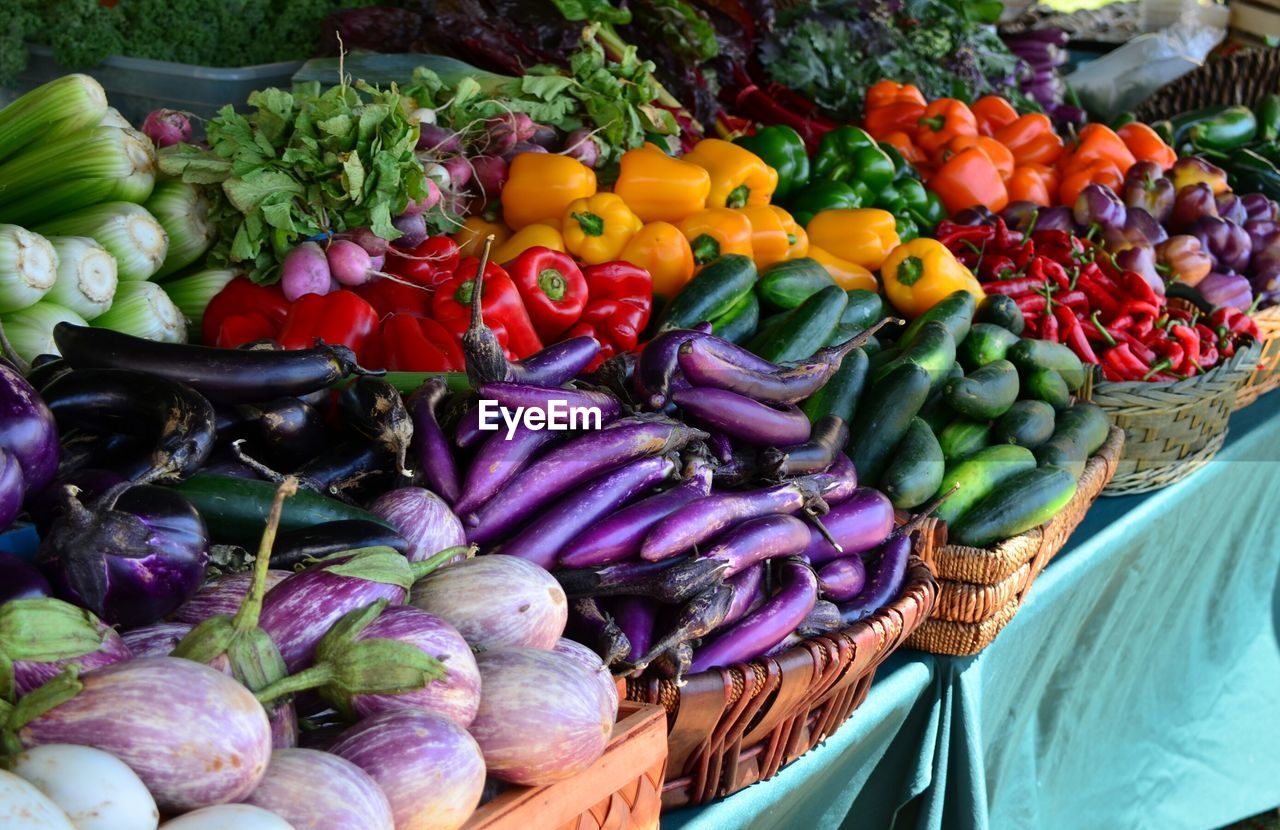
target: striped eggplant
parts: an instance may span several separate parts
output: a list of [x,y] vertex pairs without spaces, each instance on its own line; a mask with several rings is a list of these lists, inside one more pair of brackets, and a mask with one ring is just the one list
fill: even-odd
[[395,830],[455,830],[464,824],[478,805],[485,781],[485,761],[477,742],[466,730],[440,715],[418,710],[406,709],[386,712],[363,719],[341,735],[329,751],[359,766],[379,785],[388,798],[395,821]]
[[[256,788],[266,769],[272,747],[266,711],[246,688],[218,671],[195,662],[171,657],[148,657],[113,664],[84,674],[75,680],[65,673],[32,695],[31,720],[18,724],[18,738],[25,747],[62,742],[90,746],[116,755],[138,774],[163,812],[176,813],[245,798]],[[60,692],[75,692],[59,704]]]
[[571,639],[561,638],[552,649],[553,652],[564,655],[576,661],[589,671],[601,690],[605,707],[605,714],[611,722],[616,721],[619,700],[617,685],[611,673],[598,654],[588,647]]
[[168,656],[176,646],[192,629],[192,625],[179,622],[158,622],[150,625],[124,632],[121,636],[134,657]]
[[511,646],[550,649],[563,634],[568,616],[567,598],[556,579],[536,564],[513,556],[494,554],[466,560],[442,568],[412,586],[409,603],[442,619],[457,629],[474,650]]
[[361,768],[337,755],[310,749],[283,749],[272,752],[265,776],[257,788],[244,802],[268,810],[289,822],[297,830],[396,830],[390,804],[379,785]]
[[[0,606],[0,662],[12,664],[13,691],[18,696],[25,695],[50,680],[68,666],[75,665],[82,672],[130,659],[131,653],[119,634],[88,611],[57,599],[47,598],[11,600]],[[0,700],[11,696],[5,689],[6,679],[0,676]]]
[[256,806],[244,804],[222,804],[199,809],[175,818],[162,825],[163,830],[227,830],[231,828],[238,830],[296,830],[291,824],[275,814]]
[[[216,615],[234,615],[247,594],[254,577],[251,570],[217,576],[205,583],[192,598],[178,608],[171,616],[171,620],[193,626]],[[292,575],[291,571],[274,569],[268,571],[266,586],[268,591],[277,584]]]
[[443,499],[429,490],[418,487],[402,487],[381,495],[368,508],[372,513],[386,521],[402,535],[408,544],[406,556],[410,562],[422,561],[447,548],[465,545],[465,533],[461,523]]

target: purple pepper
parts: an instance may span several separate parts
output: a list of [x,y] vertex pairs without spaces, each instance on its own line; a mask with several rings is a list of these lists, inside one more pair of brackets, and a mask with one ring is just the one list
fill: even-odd
[[1252,252],[1252,242],[1248,233],[1237,224],[1214,216],[1206,216],[1201,218],[1192,225],[1189,232],[1201,242],[1202,247],[1214,259],[1217,270],[1227,269],[1238,273],[1248,268]]
[[1172,181],[1165,177],[1162,169],[1155,162],[1143,161],[1132,166],[1126,175],[1123,190],[1123,200],[1128,208],[1141,208],[1161,223],[1165,222],[1172,212],[1175,199],[1175,189]]
[[1230,191],[1215,195],[1215,200],[1219,217],[1242,226],[1249,220],[1248,211],[1240,198]]
[[1057,230],[1075,234],[1078,229],[1071,207],[1057,206],[1039,210],[1036,230]]
[[1251,193],[1240,197],[1240,201],[1246,211],[1247,217],[1246,221],[1267,221],[1280,223],[1280,205],[1260,193]]
[[1212,188],[1207,183],[1199,182],[1185,187],[1177,192],[1171,215],[1166,223],[1170,230],[1180,233],[1187,232],[1196,222],[1205,217],[1217,217],[1217,202]]
[[1099,226],[1103,229],[1123,227],[1127,217],[1127,210],[1124,204],[1109,187],[1091,183],[1082,190],[1073,207],[1073,215],[1077,224],[1084,227]]
[[1196,285],[1196,289],[1205,301],[1214,307],[1226,306],[1243,310],[1248,309],[1253,300],[1253,289],[1248,279],[1239,275],[1216,272],[1208,275]]

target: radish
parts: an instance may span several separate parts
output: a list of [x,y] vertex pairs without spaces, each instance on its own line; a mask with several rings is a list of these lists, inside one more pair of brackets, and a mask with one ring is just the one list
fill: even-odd
[[184,142],[189,142],[192,134],[192,127],[186,113],[168,109],[159,109],[149,113],[143,123],[142,132],[159,148],[167,147]]
[[331,278],[330,268],[323,249],[315,242],[308,241],[300,244],[287,254],[282,265],[281,286],[286,299],[292,302],[307,294],[330,294]]
[[558,144],[559,134],[557,130],[552,126],[535,123],[533,131],[529,139],[533,143],[550,150]]
[[509,150],[501,154],[503,159],[510,162],[517,156],[526,153],[546,153],[550,152],[544,147],[530,142],[519,142]]
[[[422,214],[439,204],[442,197],[440,187],[435,181],[429,177],[426,181],[427,195],[418,201],[409,201],[401,216],[412,216]],[[371,254],[379,252],[370,251]]]
[[509,163],[499,156],[483,155],[470,158],[471,166],[474,172],[474,179],[472,183],[484,198],[489,199],[496,198],[501,191],[509,176]]
[[485,127],[488,137],[488,150],[501,154],[512,149],[521,142],[528,142],[535,136],[537,125],[526,113],[512,112],[485,120]]
[[[368,227],[351,230],[345,233],[340,238],[350,240],[361,246],[371,257],[385,254],[389,247],[390,243],[375,233]],[[411,208],[414,203],[410,203]]]
[[586,128],[580,128],[568,134],[562,154],[577,160],[587,167],[594,169],[599,164],[601,152],[599,144],[595,138],[593,131]]
[[404,249],[415,248],[429,237],[425,219],[421,213],[415,214],[404,214],[392,220],[393,225],[402,235],[391,243],[396,247]]
[[377,274],[372,265],[372,260],[368,252],[357,243],[347,240],[336,240],[327,247],[325,254],[330,271],[334,279],[343,286],[357,286],[366,284]]
[[467,159],[459,155],[445,159],[441,163],[449,173],[454,191],[464,189],[472,177],[473,171]]
[[416,146],[417,151],[430,151],[442,154],[453,154],[462,152],[462,144],[458,134],[446,128],[433,124],[423,124],[420,129],[420,137]]

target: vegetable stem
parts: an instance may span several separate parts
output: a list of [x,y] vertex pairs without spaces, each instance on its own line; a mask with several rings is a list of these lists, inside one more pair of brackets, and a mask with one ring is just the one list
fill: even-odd
[[251,631],[257,628],[264,598],[272,548],[278,531],[285,499],[296,494],[298,489],[298,478],[289,475],[277,488],[257,553],[253,581],[249,595],[237,610],[233,623],[235,630],[241,632]]
[[282,697],[295,694],[325,685],[335,678],[335,670],[331,663],[323,662],[271,683],[254,693],[260,703],[266,704]]

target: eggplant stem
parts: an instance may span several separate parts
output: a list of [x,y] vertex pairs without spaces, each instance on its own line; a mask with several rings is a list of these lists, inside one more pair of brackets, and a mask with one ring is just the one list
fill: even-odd
[[234,628],[241,632],[251,631],[257,628],[265,592],[272,548],[279,529],[285,499],[297,494],[299,481],[295,476],[288,476],[277,488],[263,534],[261,538],[254,567],[254,576],[250,592],[235,614],[233,621]]
[[[244,451],[242,446],[246,439],[241,438],[232,442],[231,450],[236,459],[247,466],[256,473],[264,477],[273,484],[282,485],[287,481],[289,477],[271,468],[254,458]],[[315,489],[309,487],[306,489]]]
[[254,693],[259,702],[265,704],[283,697],[319,687],[333,680],[336,674],[331,663],[320,662],[293,675],[287,676],[269,684]]
[[444,549],[423,560],[410,563],[410,570],[415,583],[441,567],[454,557],[461,555],[466,559],[474,558],[479,550],[477,545],[469,546],[456,546]]
[[835,538],[813,510],[807,508],[803,511],[806,516],[814,525],[827,542],[838,552],[843,554],[844,550],[842,546]]
[[927,504],[903,526],[897,529],[898,533],[908,534],[916,530],[945,502],[960,489],[960,484],[956,483],[949,489]]
[[7,337],[3,324],[0,322],[0,350],[5,358],[9,360],[21,374],[25,376],[30,370],[30,364],[18,354]]

